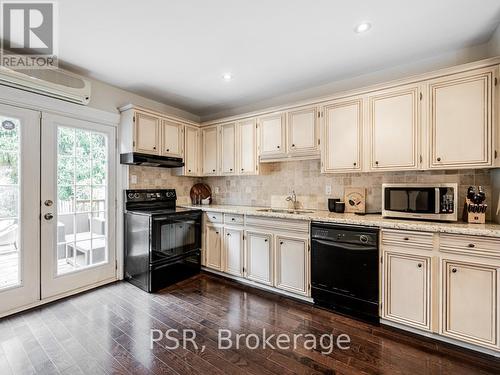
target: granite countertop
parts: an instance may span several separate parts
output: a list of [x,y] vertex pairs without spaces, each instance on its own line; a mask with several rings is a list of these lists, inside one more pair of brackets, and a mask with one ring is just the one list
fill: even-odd
[[297,214],[258,211],[269,207],[260,207],[229,205],[182,205],[182,207],[201,209],[201,210],[235,214],[242,214],[267,217],[298,220],[319,221],[335,223],[377,227],[389,229],[412,230],[455,234],[484,236],[500,238],[500,224],[491,223],[485,224],[470,224],[462,222],[438,222],[410,220],[382,218],[381,214],[373,214],[359,215],[348,213],[339,214],[321,210],[307,210],[314,212]]

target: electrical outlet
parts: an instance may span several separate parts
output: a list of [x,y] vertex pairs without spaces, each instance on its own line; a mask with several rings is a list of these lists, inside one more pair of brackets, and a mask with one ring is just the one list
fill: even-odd
[[331,185],[326,185],[325,188],[325,194],[327,195],[331,195],[332,191],[332,189]]
[[133,184],[137,184],[137,175],[131,175],[130,178],[130,182]]
[[214,190],[215,194],[218,194],[219,192],[219,188],[217,185]]

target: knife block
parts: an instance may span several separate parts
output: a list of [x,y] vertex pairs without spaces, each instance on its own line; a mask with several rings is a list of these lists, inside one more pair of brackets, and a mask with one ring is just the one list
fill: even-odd
[[485,212],[471,212],[474,210],[479,211],[480,208],[486,205],[480,204],[476,204],[466,198],[464,206],[463,215],[463,221],[464,221],[468,223],[480,224],[484,224],[486,220],[486,214]]

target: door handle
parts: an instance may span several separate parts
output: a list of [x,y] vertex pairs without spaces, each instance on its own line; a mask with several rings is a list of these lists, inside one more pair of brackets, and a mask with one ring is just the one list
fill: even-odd
[[53,219],[53,214],[51,213],[46,213],[44,216],[45,219],[49,221]]

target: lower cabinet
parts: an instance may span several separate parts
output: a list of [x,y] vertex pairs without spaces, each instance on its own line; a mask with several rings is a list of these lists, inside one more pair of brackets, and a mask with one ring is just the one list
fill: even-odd
[[275,238],[275,244],[276,248],[275,255],[275,268],[276,272],[275,279],[275,287],[284,290],[298,294],[308,295],[309,289],[308,277],[309,267],[308,255],[309,251],[308,241],[304,239],[278,235]]
[[222,270],[222,243],[223,225],[206,225],[205,230],[205,263],[206,267],[214,269],[220,271]]
[[243,241],[243,229],[229,228],[224,228],[223,253],[223,271],[229,274],[237,276],[243,276],[243,263],[244,259],[243,252],[244,248]]
[[273,235],[269,233],[253,231],[246,231],[246,277],[250,280],[268,285],[273,285],[273,250],[272,243]]
[[431,330],[430,321],[430,273],[431,257],[416,256],[390,251],[384,252],[384,292],[383,317],[389,320],[427,330]]
[[498,268],[492,266],[442,259],[442,299],[443,304],[441,334],[474,344],[498,348],[497,306],[498,302],[497,279]]

